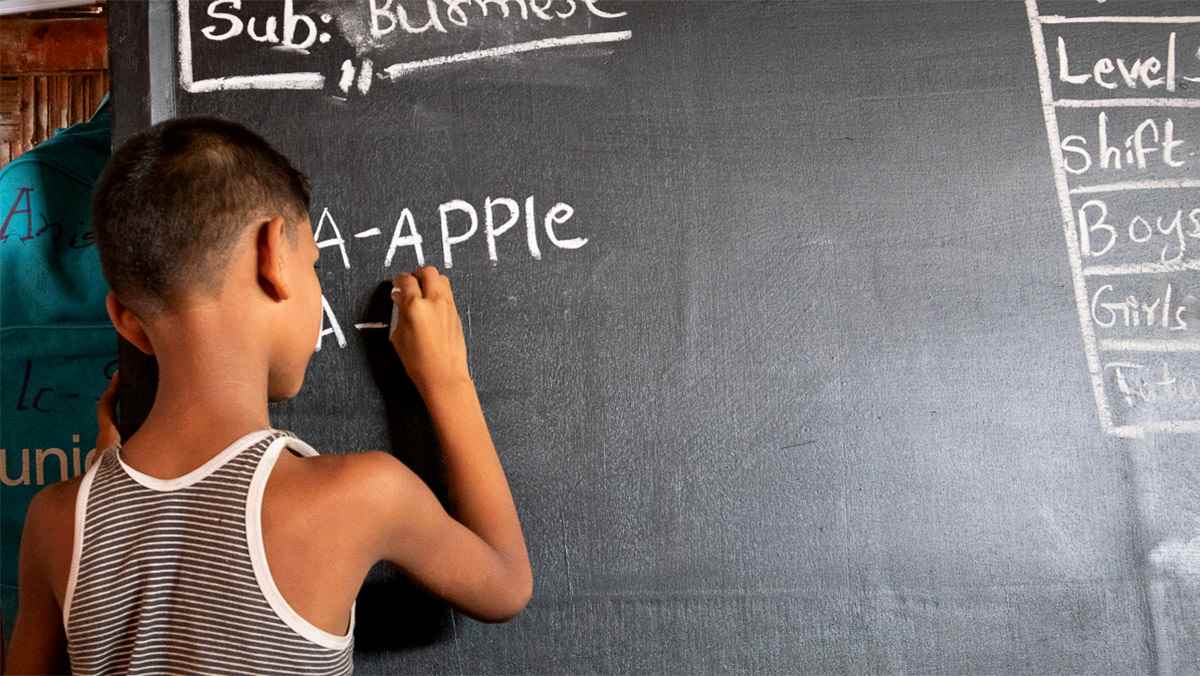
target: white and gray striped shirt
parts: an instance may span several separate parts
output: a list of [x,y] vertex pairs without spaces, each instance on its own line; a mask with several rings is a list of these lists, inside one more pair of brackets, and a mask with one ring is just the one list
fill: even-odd
[[106,449],[83,476],[76,501],[74,546],[62,613],[73,674],[203,673],[208,674],[351,674],[356,603],[352,605],[347,633],[339,636],[315,626],[295,612],[278,591],[267,564],[261,529],[262,496],[272,467],[285,445],[308,457],[318,452],[289,431],[267,427],[241,437],[197,469],[175,479],[157,479],[124,464],[119,445]]

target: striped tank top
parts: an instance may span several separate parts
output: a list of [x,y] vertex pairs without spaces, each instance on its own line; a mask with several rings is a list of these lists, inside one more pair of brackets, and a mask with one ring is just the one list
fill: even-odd
[[268,567],[261,530],[262,498],[271,469],[285,445],[308,457],[318,453],[290,431],[267,427],[242,436],[197,469],[172,479],[154,478],[124,464],[118,444],[106,449],[82,477],[75,506],[74,545],[62,612],[73,674],[158,673],[255,674],[351,674],[356,603],[352,605],[347,633],[340,636],[324,631],[299,615],[280,594]]

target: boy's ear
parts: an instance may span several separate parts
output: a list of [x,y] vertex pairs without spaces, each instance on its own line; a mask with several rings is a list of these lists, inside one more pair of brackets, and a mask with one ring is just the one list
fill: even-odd
[[290,295],[290,287],[286,276],[287,248],[284,230],[285,225],[283,217],[276,216],[268,221],[261,223],[256,234],[258,277],[259,284],[263,291],[275,300],[286,300]]
[[136,315],[122,304],[113,291],[109,290],[106,296],[106,309],[113,325],[121,336],[134,345],[141,351],[148,355],[154,355],[153,347],[149,338]]

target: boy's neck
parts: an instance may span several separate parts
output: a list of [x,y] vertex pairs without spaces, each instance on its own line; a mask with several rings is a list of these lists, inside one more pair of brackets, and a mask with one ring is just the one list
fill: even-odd
[[154,404],[137,432],[122,443],[122,457],[138,469],[154,476],[178,476],[206,461],[232,441],[249,432],[269,426],[267,369],[265,357],[246,345],[235,344],[251,342],[227,333],[223,338],[213,340],[181,341],[171,352],[158,355],[159,379]]

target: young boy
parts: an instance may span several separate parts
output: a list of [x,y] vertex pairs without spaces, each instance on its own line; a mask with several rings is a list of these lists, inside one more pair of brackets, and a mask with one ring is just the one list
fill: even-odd
[[367,571],[379,560],[391,560],[419,584],[469,616],[485,622],[507,621],[525,607],[532,594],[532,573],[517,513],[467,368],[465,342],[449,279],[430,266],[393,278],[399,325],[389,338],[429,409],[445,459],[452,519],[427,485],[400,461],[383,451],[320,455],[291,432],[270,427],[267,404],[298,395],[321,327],[322,310],[307,179],[265,141],[238,124],[213,118],[180,118],[160,123],[129,139],[113,154],[93,196],[93,222],[109,292],[106,307],[117,332],[158,362],[159,384],[151,412],[132,438],[107,448],[81,477],[45,487],[31,502],[20,543],[19,610],[5,673],[104,673],[137,670],[178,673],[351,673],[355,598]]

